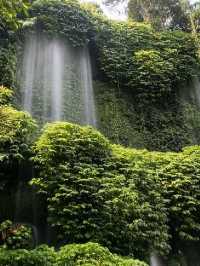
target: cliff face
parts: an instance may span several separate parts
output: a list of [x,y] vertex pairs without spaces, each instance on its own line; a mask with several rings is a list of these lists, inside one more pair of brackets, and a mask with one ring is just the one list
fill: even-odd
[[[57,103],[59,98],[64,115],[60,115],[60,119],[73,122],[84,123],[84,110],[90,101],[82,102],[81,83],[84,79],[80,76],[85,73],[80,70],[80,50],[89,45],[93,75],[93,83],[97,121],[96,125],[98,129],[108,137],[112,142],[134,147],[165,151],[169,150],[178,151],[185,146],[199,143],[199,136],[200,120],[198,103],[200,87],[198,82],[199,62],[195,41],[190,34],[177,31],[167,32],[156,32],[148,25],[129,22],[113,22],[109,21],[94,9],[90,10],[82,7],[77,3],[70,2],[57,4],[53,2],[40,1],[35,3],[30,9],[29,16],[25,22],[23,28],[6,39],[2,38],[0,50],[0,66],[2,70],[0,76],[0,83],[13,88],[15,92],[15,101],[18,105],[22,104],[23,93],[22,86],[19,81],[23,79],[22,67],[23,63],[22,59],[25,54],[25,42],[27,35],[38,33],[49,37],[49,44],[53,40],[58,39],[62,40],[63,46],[70,47],[74,54],[70,60],[70,68],[63,65],[62,69],[66,74],[62,81],[66,97],[61,98],[61,95],[50,95],[51,79],[57,75],[60,66],[54,66],[51,70],[55,72],[45,76],[45,83],[41,80],[33,80],[38,92],[34,98],[35,109],[31,111],[42,123],[49,120],[57,114],[50,114],[50,103],[42,103],[42,98],[48,90],[46,97]],[[59,82],[55,82],[55,88],[59,88]],[[45,120],[41,114],[45,110]],[[52,64],[47,59],[48,67]],[[87,79],[85,88],[89,86]],[[42,75],[40,70],[37,77]],[[42,59],[41,66],[45,63]]]

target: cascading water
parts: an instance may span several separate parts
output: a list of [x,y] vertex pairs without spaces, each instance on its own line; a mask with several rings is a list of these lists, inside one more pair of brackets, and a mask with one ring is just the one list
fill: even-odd
[[85,48],[81,54],[80,63],[81,83],[82,89],[83,87],[82,93],[83,91],[83,98],[84,106],[85,124],[96,126],[96,118],[94,102],[93,86],[92,81],[92,72],[90,59],[89,54],[89,52],[87,48]]
[[150,266],[165,266],[165,264],[162,260],[156,253],[152,253],[150,257]]
[[88,124],[96,127],[96,120],[94,98],[92,82],[92,72],[89,53],[87,48],[77,49],[73,48],[67,43],[61,40],[52,39],[48,39],[42,36],[37,35],[33,35],[27,38],[24,51],[23,68],[20,74],[21,78],[20,80],[22,91],[22,104],[25,110],[29,111],[33,116],[44,122],[49,121],[64,120],[81,124]]

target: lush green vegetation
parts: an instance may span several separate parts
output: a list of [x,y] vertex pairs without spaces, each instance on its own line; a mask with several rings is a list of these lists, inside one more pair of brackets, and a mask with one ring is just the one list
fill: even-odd
[[94,130],[66,123],[61,122],[47,125],[43,133],[35,145],[35,154],[34,158],[38,171],[38,178],[33,179],[32,183],[37,186],[40,192],[45,194],[47,198],[49,223],[57,229],[58,237],[70,242],[98,241],[116,252],[126,255],[145,257],[147,250],[155,249],[167,255],[174,244],[184,241],[199,241],[200,227],[198,214],[200,209],[199,200],[199,187],[200,183],[199,176],[200,163],[198,146],[185,149],[182,153],[165,153],[141,151],[123,148],[119,146],[112,146],[104,137]]
[[11,221],[7,220],[0,224],[0,246],[3,246],[3,248],[10,249],[29,248],[33,247],[32,242],[32,235],[31,228],[30,228],[25,225],[19,224],[13,224]]
[[139,261],[127,258],[123,258],[114,254],[110,253],[108,249],[103,247],[98,244],[94,243],[88,243],[86,244],[75,244],[67,245],[62,247],[59,252],[55,252],[55,250],[45,245],[37,247],[36,249],[29,251],[24,249],[20,249],[13,251],[8,250],[4,249],[0,249],[0,260],[1,266],[5,266],[9,265],[16,266],[62,266],[68,265],[72,266],[85,265],[89,265],[93,266],[97,265],[108,266],[147,266],[147,264]]
[[[193,79],[198,77],[199,65],[198,36],[184,31],[156,31],[154,22],[161,22],[149,13],[149,22],[153,25],[133,21],[125,22],[115,22],[107,20],[102,14],[98,7],[91,5],[82,5],[77,1],[35,0],[28,10],[23,0],[18,6],[15,2],[9,6],[3,2],[3,30],[1,26],[0,62],[0,191],[10,182],[21,180],[24,167],[32,166],[33,171],[26,171],[27,179],[32,179],[31,185],[41,193],[46,201],[48,222],[55,229],[56,241],[68,244],[57,252],[45,245],[29,251],[27,245],[30,235],[30,230],[21,224],[17,228],[10,222],[0,223],[0,265],[24,266],[33,265],[53,266],[72,265],[146,265],[142,262],[121,258],[121,255],[148,260],[149,254],[155,250],[164,256],[179,255],[183,243],[200,243],[200,146],[191,146],[200,143],[200,108],[190,96]],[[17,54],[21,53],[25,36],[36,31],[46,35],[50,38],[57,37],[68,40],[74,47],[83,47],[88,44],[96,69],[95,91],[100,131],[109,137],[110,141],[98,131],[89,127],[83,127],[65,122],[48,123],[35,137],[36,123],[29,114],[14,106],[20,93],[16,79]],[[112,144],[110,140],[117,144],[149,149],[137,150]],[[101,244],[120,256],[111,254],[107,249],[93,243],[83,244],[89,241]],[[196,14],[196,22],[198,26],[198,14]],[[7,249],[26,248],[18,250]]]
[[31,150],[30,148],[30,144],[32,141],[33,133],[36,128],[36,124],[29,114],[22,111],[16,110],[10,103],[12,95],[12,91],[4,87],[0,87],[0,187],[10,180],[17,179],[19,170],[21,164],[27,160],[30,155]]
[[[198,75],[199,68],[198,45],[196,37],[192,34],[181,31],[166,31],[157,32],[150,24],[134,22],[110,22],[103,16],[98,7],[91,5],[81,5],[75,1],[34,1],[29,13],[29,19],[25,20],[21,37],[29,31],[33,32],[38,31],[48,35],[49,37],[56,36],[66,39],[75,47],[89,44],[97,69],[97,79],[107,84],[97,86],[96,99],[99,121],[99,129],[114,142],[121,143],[128,146],[148,148],[150,150],[159,150],[166,151],[170,150],[179,151],[185,146],[199,143],[199,139],[193,133],[199,126],[199,120],[195,119],[195,125],[185,118],[189,116],[188,110],[193,110],[197,115],[200,109],[194,105],[184,109],[185,103],[182,98],[188,86],[188,96],[192,87],[192,79]],[[2,56],[8,58],[6,54],[11,52],[4,50]],[[9,71],[14,74],[15,64]],[[5,75],[3,73],[2,82],[4,83]],[[116,116],[115,111],[120,110]],[[106,99],[109,94],[110,100]],[[188,106],[192,102],[187,102]]]
[[30,2],[27,0],[10,0],[9,2],[5,0],[1,0],[0,5],[0,16],[1,14],[0,23],[0,30],[8,31],[6,30],[9,28],[15,29],[19,26],[19,22],[18,15],[21,14],[25,14],[28,8],[28,6]]
[[49,0],[51,1],[41,0],[39,1],[35,1],[32,6],[30,12],[30,17],[35,19],[34,27],[45,33],[55,37],[58,36],[66,38],[70,41],[72,45],[76,47],[79,46],[83,46],[89,42],[89,40],[91,29],[91,23],[88,18],[86,11],[83,9],[81,9],[79,2],[75,0],[59,1]]

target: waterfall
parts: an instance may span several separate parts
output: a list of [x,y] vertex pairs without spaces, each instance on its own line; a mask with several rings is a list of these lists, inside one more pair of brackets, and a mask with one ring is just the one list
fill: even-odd
[[92,77],[92,72],[89,54],[89,52],[87,48],[85,48],[81,54],[80,70],[81,76],[81,82],[83,90],[83,99],[85,108],[84,109],[85,120],[85,124],[96,126],[96,118],[94,100],[93,90]]
[[38,34],[28,36],[25,42],[25,46],[23,56],[23,66],[20,72],[20,79],[22,99],[22,105],[24,109],[32,114],[37,119],[42,122],[63,120],[78,123],[84,125],[88,124],[89,125],[96,126],[96,121],[94,97],[92,79],[92,72],[89,52],[87,47],[81,49],[71,47],[68,42],[56,39],[49,39]]
[[52,109],[52,115],[51,115],[53,120],[61,120],[62,118],[62,94],[63,82],[64,76],[63,78],[64,72],[64,62],[65,60],[64,55],[65,57],[64,46],[63,47],[62,44],[57,41],[53,41],[52,46],[52,61],[51,70],[52,70],[51,74],[52,82],[51,81],[52,89],[51,99]]
[[156,253],[152,253],[150,257],[150,266],[165,266],[165,264],[161,258]]

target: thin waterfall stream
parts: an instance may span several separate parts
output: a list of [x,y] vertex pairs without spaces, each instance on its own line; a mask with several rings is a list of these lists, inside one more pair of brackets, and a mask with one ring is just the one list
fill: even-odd
[[96,126],[96,121],[95,106],[92,79],[92,72],[89,52],[87,47],[81,48],[74,48],[64,41],[56,39],[47,39],[46,37],[35,34],[28,37],[25,43],[25,47],[23,57],[23,66],[20,74],[21,78],[20,79],[22,99],[22,104],[23,108],[32,114],[36,118],[42,122],[63,120],[78,123],[84,125],[89,125]]
[[159,257],[156,253],[152,253],[150,257],[150,266],[166,266],[166,265],[163,261],[160,256]]

